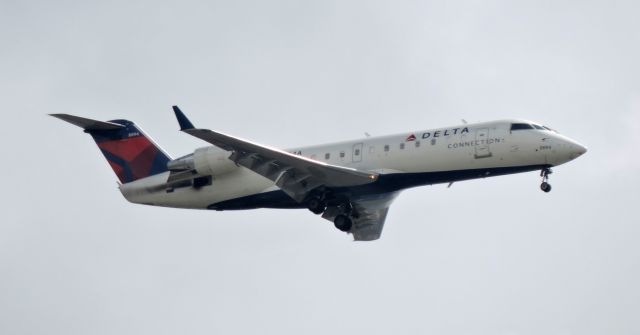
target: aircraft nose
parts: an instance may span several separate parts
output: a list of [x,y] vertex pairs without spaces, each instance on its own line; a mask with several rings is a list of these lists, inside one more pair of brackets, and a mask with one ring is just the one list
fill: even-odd
[[579,144],[577,144],[576,147],[576,152],[578,156],[580,156],[584,154],[588,151],[586,146]]
[[553,165],[559,165],[573,160],[581,156],[587,152],[587,148],[583,145],[569,138],[562,136],[561,138],[560,136],[555,139],[555,141],[548,139],[547,143],[552,143],[554,149],[550,152],[546,154],[547,161]]
[[586,153],[587,151],[587,147],[579,143],[572,141],[569,145],[571,159],[574,159]]

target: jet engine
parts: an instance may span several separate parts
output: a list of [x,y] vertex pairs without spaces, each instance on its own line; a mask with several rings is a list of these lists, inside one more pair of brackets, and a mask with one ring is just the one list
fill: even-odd
[[231,172],[239,167],[234,162],[229,159],[230,152],[212,146],[197,149],[191,154],[168,162],[167,167],[172,173],[189,172],[193,175],[206,176],[219,176]]

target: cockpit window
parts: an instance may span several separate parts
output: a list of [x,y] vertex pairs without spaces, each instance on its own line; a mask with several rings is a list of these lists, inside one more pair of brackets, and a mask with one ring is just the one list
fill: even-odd
[[511,131],[522,130],[530,130],[535,128],[532,125],[524,123],[513,123],[511,126]]
[[544,129],[557,133],[558,133],[557,131],[553,129],[546,126],[543,126]]
[[536,129],[541,130],[545,130],[545,128],[539,125],[535,124],[533,124],[533,127]]

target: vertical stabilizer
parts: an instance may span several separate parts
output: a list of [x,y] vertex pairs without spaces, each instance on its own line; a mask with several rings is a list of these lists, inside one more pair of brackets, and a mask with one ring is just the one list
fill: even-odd
[[88,119],[65,114],[51,114],[56,117],[83,128],[85,132],[91,135],[121,182],[126,183],[167,171],[167,164],[171,159],[154,141],[132,122],[127,120],[114,120],[105,122]]

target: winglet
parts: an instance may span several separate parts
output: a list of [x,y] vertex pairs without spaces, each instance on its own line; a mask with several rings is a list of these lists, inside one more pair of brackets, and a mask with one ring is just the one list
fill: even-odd
[[174,106],[172,107],[176,116],[178,122],[180,126],[181,131],[189,129],[193,129],[195,128],[193,125],[185,115],[179,108],[178,106]]

